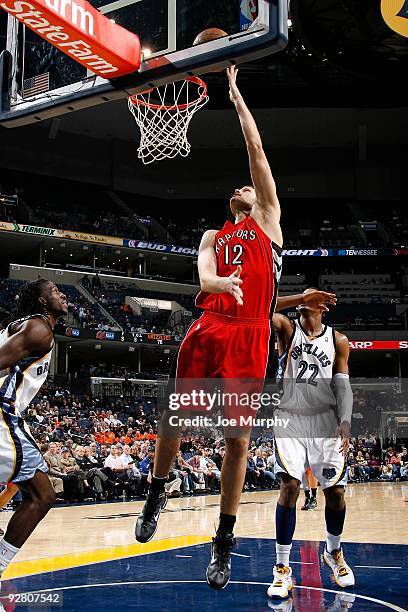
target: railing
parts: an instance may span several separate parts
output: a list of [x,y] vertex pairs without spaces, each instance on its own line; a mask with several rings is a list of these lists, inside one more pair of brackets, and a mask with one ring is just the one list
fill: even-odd
[[107,320],[110,321],[113,327],[113,330],[123,331],[123,328],[114,318],[99,302],[84,286],[81,282],[75,288],[92,304],[96,304],[99,308]]

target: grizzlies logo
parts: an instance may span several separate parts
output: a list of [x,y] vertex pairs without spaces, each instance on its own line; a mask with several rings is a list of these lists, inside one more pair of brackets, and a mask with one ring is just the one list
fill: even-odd
[[408,37],[408,0],[381,0],[381,13],[385,22],[392,30],[405,37]]
[[322,474],[325,479],[329,480],[333,479],[336,475],[336,471],[335,468],[325,468],[322,470]]

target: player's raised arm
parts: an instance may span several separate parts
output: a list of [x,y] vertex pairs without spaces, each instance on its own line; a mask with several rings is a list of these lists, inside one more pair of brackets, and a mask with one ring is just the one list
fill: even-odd
[[31,319],[23,323],[20,330],[14,334],[5,342],[0,346],[0,371],[10,367],[17,362],[29,356],[39,356],[43,355],[50,349],[53,340],[53,336],[49,326],[45,322],[39,319]]
[[276,185],[271,171],[270,166],[265,154],[260,134],[255,121],[242,96],[236,82],[238,70],[233,66],[227,69],[230,91],[230,97],[236,108],[246,143],[249,157],[251,175],[257,198],[257,204],[264,212],[273,213],[278,224],[280,220],[280,206],[276,191]]
[[242,269],[240,265],[237,268],[230,276],[224,277],[217,276],[217,264],[214,250],[215,236],[217,232],[214,230],[209,230],[204,233],[200,245],[198,259],[198,268],[201,290],[207,293],[230,293],[236,300],[239,305],[243,305],[243,293],[240,287],[242,283],[240,277]]
[[276,312],[290,308],[296,307],[302,304],[310,307],[311,308],[318,308],[325,312],[329,311],[329,306],[336,306],[337,298],[335,294],[317,290],[310,290],[306,293],[298,294],[287,296],[278,297],[276,308]]
[[282,353],[287,345],[292,335],[293,331],[293,324],[291,320],[287,317],[281,314],[275,313],[272,319],[273,327],[277,337],[279,348],[279,352]]

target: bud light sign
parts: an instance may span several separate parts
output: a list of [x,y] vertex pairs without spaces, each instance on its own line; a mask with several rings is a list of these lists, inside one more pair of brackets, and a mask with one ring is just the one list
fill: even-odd
[[249,28],[258,17],[258,0],[240,0],[240,31],[242,32],[248,30]]

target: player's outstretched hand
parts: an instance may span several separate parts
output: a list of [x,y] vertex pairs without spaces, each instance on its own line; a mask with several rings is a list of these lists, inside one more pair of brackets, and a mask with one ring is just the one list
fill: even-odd
[[346,458],[349,448],[350,444],[350,423],[343,421],[338,427],[336,433],[337,436],[341,436],[342,439],[341,444],[339,451]]
[[232,102],[235,103],[236,99],[240,97],[241,95],[236,82],[237,80],[238,70],[235,66],[231,66],[226,69],[229,85],[229,95]]
[[311,308],[321,309],[326,312],[329,311],[328,306],[336,306],[337,298],[335,294],[322,291],[318,290],[312,290],[307,293],[303,294],[303,304],[308,306]]
[[243,305],[243,293],[240,287],[243,281],[240,277],[243,268],[239,264],[237,268],[230,276],[222,278],[223,286],[223,291],[231,294],[236,300],[239,305]]

